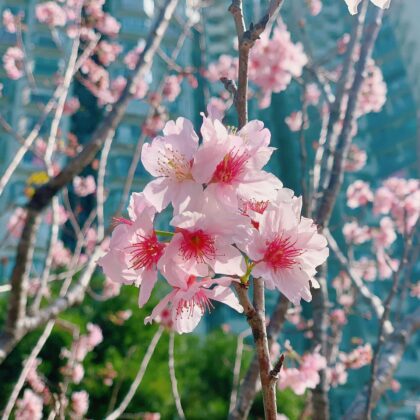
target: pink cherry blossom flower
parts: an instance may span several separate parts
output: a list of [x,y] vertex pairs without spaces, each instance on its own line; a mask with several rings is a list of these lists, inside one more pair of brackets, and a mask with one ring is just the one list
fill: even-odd
[[212,82],[219,82],[220,78],[224,77],[231,80],[237,80],[238,59],[228,55],[221,55],[218,61],[210,64],[207,70],[203,75]]
[[55,1],[48,1],[46,2],[37,4],[35,10],[36,17],[38,21],[47,25],[53,27],[65,26],[67,19],[66,13],[62,7],[58,5]]
[[397,236],[395,231],[395,227],[394,223],[391,218],[387,217],[383,217],[380,221],[380,225],[379,229],[375,229],[373,233],[373,239],[376,247],[388,248],[396,240]]
[[19,47],[9,47],[3,56],[3,65],[7,75],[10,79],[15,80],[20,79],[24,74],[24,58],[25,56],[23,50]]
[[215,120],[216,119],[221,121],[223,118],[227,109],[227,105],[222,99],[213,97],[214,98],[210,98],[207,108],[208,115],[211,119]]
[[352,244],[358,245],[363,243],[371,239],[370,229],[366,226],[361,226],[355,221],[354,221],[344,224],[343,229],[343,234],[345,238],[347,243]]
[[121,25],[114,17],[107,13],[104,13],[101,17],[96,23],[96,29],[105,35],[110,36],[108,37],[113,37],[117,36],[120,31],[121,27]]
[[356,208],[367,204],[373,201],[374,197],[372,192],[369,186],[365,181],[358,180],[349,185],[347,192],[347,205],[351,208]]
[[[68,215],[66,210],[62,205],[58,205],[58,213],[57,215],[58,223],[60,226],[64,224],[68,219]],[[45,215],[45,219],[44,219],[47,224],[52,224],[53,220],[52,210],[48,210]]]
[[78,384],[81,382],[84,376],[85,372],[82,364],[80,363],[74,363],[69,372],[69,375],[73,383]]
[[165,76],[164,87],[163,85],[162,95],[165,97],[168,102],[172,102],[177,98],[181,91],[181,89],[180,84],[182,80],[183,79],[178,76],[175,75]]
[[344,170],[348,172],[354,172],[358,171],[363,168],[366,164],[367,160],[367,153],[356,145],[355,144],[351,144],[347,158],[344,165]]
[[331,310],[330,316],[331,322],[336,324],[339,325],[345,325],[347,322],[347,317],[345,311],[341,309],[336,309],[332,311]]
[[375,193],[373,207],[373,214],[386,214],[390,212],[395,198],[394,194],[388,188],[384,186],[385,187],[378,188]]
[[329,253],[325,237],[317,233],[317,229],[312,220],[301,216],[301,199],[294,199],[292,203],[283,202],[278,205],[270,204],[259,219],[259,229],[252,229],[248,240],[243,243],[238,243],[239,248],[245,252],[251,259],[254,265],[252,272],[253,277],[262,277],[268,289],[277,289],[295,304],[299,304],[301,298],[307,301],[312,299],[310,288],[319,285],[315,279],[316,267],[322,264],[326,259]]
[[390,258],[382,247],[376,248],[376,258],[377,260],[379,277],[382,279],[386,279],[390,278],[397,269],[399,264],[398,260]]
[[186,211],[174,217],[170,224],[176,227],[176,233],[167,247],[159,264],[168,274],[172,271],[171,267],[178,267],[190,274],[202,277],[209,276],[209,266],[217,274],[241,276],[245,274],[246,268],[244,259],[239,250],[231,245],[234,241],[234,236],[239,234],[239,231],[245,229],[247,219],[239,214],[233,214],[226,213],[223,218],[219,217],[223,210],[210,200],[206,200],[199,196],[195,201],[201,201],[199,211]]
[[194,130],[191,122],[183,118],[179,118],[175,121],[169,121],[163,130],[164,136],[155,138],[150,144],[148,143],[143,146],[141,158],[143,164],[146,170],[156,179],[147,184],[144,190],[144,195],[156,208],[159,213],[171,203],[177,208],[190,196],[194,196],[202,191],[202,186],[195,181],[192,173],[193,159],[198,147],[198,137]]
[[78,111],[80,107],[80,103],[78,98],[77,97],[73,97],[69,99],[65,102],[65,103],[63,111],[65,115],[72,115]]
[[55,245],[53,248],[52,252],[53,266],[56,267],[62,267],[67,266],[71,263],[72,255],[69,249],[65,248],[64,244],[60,239]]
[[335,277],[332,283],[333,286],[339,294],[340,294],[350,289],[352,283],[350,278],[347,274],[346,272],[342,271],[337,275],[339,276]]
[[337,42],[337,52],[341,55],[345,53],[347,49],[347,47],[351,39],[350,34],[346,33],[342,35],[342,36]]
[[307,2],[309,9],[310,13],[312,16],[316,16],[321,12],[322,8],[322,2],[319,0],[307,0]]
[[99,60],[104,66],[108,66],[115,61],[122,50],[122,46],[118,44],[109,42],[102,39],[98,44],[95,52]]
[[297,368],[283,368],[280,372],[280,378],[278,384],[280,390],[284,389],[289,386],[297,395],[303,395],[306,389],[312,389],[316,387],[320,381],[319,370],[326,368],[326,359],[318,353],[306,354],[302,357],[301,365]]
[[285,122],[288,126],[291,131],[296,132],[300,130],[302,126],[303,118],[302,112],[300,111],[295,111],[297,112],[292,112],[289,116],[285,118]]
[[239,312],[243,312],[243,309],[234,293],[229,287],[232,280],[231,278],[223,277],[216,279],[206,278],[199,280],[194,276],[188,274],[178,270],[178,275],[169,277],[168,282],[174,288],[171,292],[159,302],[150,315],[145,319],[145,323],[150,323],[161,315],[162,311],[169,306],[174,330],[180,334],[191,332],[197,325],[206,311],[210,311],[213,307],[212,300],[219,301],[229,306]]
[[366,257],[362,257],[357,261],[355,262],[354,269],[356,273],[358,273],[361,278],[366,281],[373,281],[375,280],[377,276],[377,272],[376,265],[375,261],[371,260]]
[[328,381],[333,388],[337,387],[338,385],[342,385],[346,383],[348,378],[347,370],[345,365],[341,362],[337,362],[334,366],[327,369],[327,375]]
[[141,129],[143,134],[147,136],[152,137],[156,136],[158,132],[159,132],[164,128],[166,121],[166,115],[163,113],[159,113],[147,118],[143,124]]
[[[358,10],[358,5],[360,4],[362,0],[345,0],[346,3],[348,7],[349,11],[351,15],[357,14]],[[385,9],[389,8],[391,0],[371,0],[373,4],[380,8]]]
[[16,420],[42,420],[43,400],[31,390],[26,388],[22,399],[17,400],[16,405],[17,409],[16,412]]
[[262,170],[273,152],[273,148],[269,147],[270,134],[261,121],[252,121],[247,124],[238,132],[234,134],[228,131],[219,120],[214,120],[205,117],[202,126],[203,143],[195,155],[192,171],[193,176],[196,181],[206,185],[206,194],[223,207],[238,208],[242,200],[252,200],[261,201],[274,199],[283,184],[272,174]]
[[386,101],[387,87],[383,77],[381,69],[377,66],[373,60],[370,60],[367,66],[366,75],[363,81],[358,98],[356,114],[360,116],[373,112],[380,112]]
[[10,33],[16,33],[17,28],[16,25],[16,21],[17,19],[10,10],[11,9],[5,9],[2,16],[3,20],[3,25],[6,31]]
[[156,210],[145,198],[143,194],[132,196],[130,214],[130,219],[119,219],[119,223],[113,231],[110,243],[110,249],[107,254],[99,260],[99,264],[102,268],[106,276],[115,282],[125,284],[134,284],[140,288],[139,301],[139,306],[143,306],[148,300],[155,284],[157,280],[157,264],[163,253],[165,245],[158,240],[153,225],[154,218]]
[[89,175],[85,177],[76,176],[73,181],[73,186],[75,194],[79,196],[80,197],[85,197],[89,195],[94,193],[96,190],[96,184],[95,179],[93,175]]
[[411,286],[410,296],[417,298],[420,298],[420,281]]
[[371,345],[369,343],[359,346],[349,353],[348,354],[342,353],[339,354],[340,359],[345,365],[348,368],[355,369],[359,369],[364,366],[370,364],[372,359],[373,353]]
[[145,43],[142,39],[134,49],[130,51],[126,54],[124,58],[124,62],[126,65],[128,69],[132,70],[136,67],[139,57],[141,53],[144,49]]
[[321,93],[318,87],[315,83],[311,83],[306,86],[305,93],[305,101],[310,105],[316,105],[318,104]]
[[121,284],[115,282],[110,279],[110,278],[106,277],[103,285],[102,296],[107,299],[117,296],[120,294],[121,286]]
[[82,391],[78,391],[73,393],[71,397],[71,406],[73,413],[75,417],[71,417],[77,419],[83,419],[88,410],[89,404],[89,396],[87,392],[83,390]]
[[251,81],[260,88],[264,99],[259,105],[266,107],[270,105],[270,97],[272,92],[278,93],[286,89],[293,77],[300,77],[303,69],[307,62],[307,57],[304,52],[302,44],[298,43],[292,43],[291,36],[284,24],[281,24],[274,29],[272,37],[270,39],[268,31],[264,32],[256,43],[250,54],[249,69],[249,76]]

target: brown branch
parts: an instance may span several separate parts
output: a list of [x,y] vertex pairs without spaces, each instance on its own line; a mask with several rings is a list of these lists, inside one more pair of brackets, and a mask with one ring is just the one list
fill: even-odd
[[[251,407],[257,393],[258,389],[259,368],[257,355],[255,354],[240,387],[238,400],[236,406],[233,411],[230,412],[229,419],[234,420],[244,419],[248,417]],[[287,310],[289,306],[289,301],[282,295],[280,295],[278,301],[272,314],[270,320],[267,330],[267,335],[270,348],[277,340],[282,327],[285,322]]]
[[[417,308],[415,312],[406,316],[393,333],[387,339],[383,347],[378,360],[378,367],[376,376],[375,376],[372,388],[372,403],[376,404],[389,387],[394,374],[400,363],[411,338],[420,328],[420,308]],[[357,420],[365,418],[365,413],[367,402],[368,387],[364,387],[358,394],[344,416],[342,420]]]

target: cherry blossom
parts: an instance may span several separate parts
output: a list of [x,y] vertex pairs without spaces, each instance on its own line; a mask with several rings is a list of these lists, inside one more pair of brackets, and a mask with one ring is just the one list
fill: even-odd
[[366,365],[370,364],[372,359],[373,353],[371,345],[368,342],[367,344],[359,346],[351,352],[347,354],[341,352],[339,356],[340,360],[344,363],[347,368],[358,369]]
[[191,122],[183,118],[179,118],[175,121],[170,121],[166,124],[163,132],[164,136],[155,138],[150,144],[148,143],[143,146],[141,158],[143,164],[145,168],[150,174],[157,178],[148,184],[144,190],[145,197],[160,211],[165,208],[170,202],[176,207],[180,206],[185,199],[189,196],[193,196],[201,191],[202,187],[195,181],[192,173],[193,159],[198,147],[198,137],[193,128]]
[[348,375],[346,367],[343,363],[339,362],[337,362],[334,366],[327,369],[327,375],[328,381],[332,387],[337,387],[338,385],[342,385],[346,383],[348,378]]
[[65,10],[54,1],[48,1],[46,2],[37,4],[35,10],[36,17],[38,21],[52,27],[56,27],[65,26],[67,19]]
[[96,190],[96,184],[95,179],[93,175],[89,175],[85,177],[76,176],[73,181],[73,186],[75,194],[79,196],[80,197],[85,197],[89,195],[94,193]]
[[119,223],[113,231],[110,243],[110,250],[99,261],[106,276],[115,282],[125,284],[134,284],[140,288],[139,301],[139,306],[143,306],[148,300],[155,284],[157,280],[157,264],[162,255],[166,244],[159,241],[155,232],[153,224],[156,209],[145,199],[143,195],[136,195],[131,197],[130,219],[118,219]]
[[3,65],[8,77],[13,80],[20,79],[24,74],[24,60],[25,56],[23,51],[20,47],[14,46],[16,47],[9,47],[3,56]]
[[42,420],[43,400],[31,390],[26,388],[22,399],[17,400],[16,404],[17,408],[16,413],[16,420]]
[[177,98],[181,91],[180,83],[183,79],[178,76],[174,75],[170,75],[165,78],[162,94],[166,99],[168,102],[172,102]]
[[72,394],[71,399],[71,406],[73,413],[72,419],[83,419],[88,410],[89,404],[89,396],[86,391],[82,390],[83,391],[77,391]]
[[235,133],[229,132],[220,121],[205,117],[201,130],[203,137],[203,143],[195,155],[192,173],[195,180],[200,183],[207,185],[206,194],[221,205],[237,209],[241,200],[254,200],[261,201],[274,199],[282,186],[281,181],[271,174],[262,169],[268,161],[274,149],[268,146],[270,139],[270,134],[261,121],[252,121],[247,124],[239,131]]
[[322,4],[321,0],[307,0],[306,2],[308,6],[310,13],[312,16],[316,16],[321,12],[322,8]]
[[305,101],[310,105],[317,105],[319,101],[321,94],[321,93],[318,87],[315,83],[311,83],[306,86],[305,91]]
[[225,77],[231,80],[236,80],[237,76],[238,66],[238,60],[228,55],[221,55],[218,61],[210,64],[207,70],[204,74],[206,78],[207,78],[212,82],[219,82],[220,78]]
[[145,323],[149,323],[158,318],[169,305],[173,325],[173,329],[179,333],[187,333],[192,331],[197,325],[206,311],[211,311],[213,307],[213,300],[219,301],[231,307],[239,312],[243,312],[243,309],[234,293],[229,287],[232,279],[227,277],[223,277],[215,279],[207,278],[199,280],[196,276],[190,275],[179,270],[172,270],[178,275],[167,277],[168,283],[174,288],[171,292],[159,302],[150,315],[145,319]]
[[307,57],[304,52],[302,44],[298,43],[292,43],[291,36],[284,24],[281,24],[274,29],[272,37],[270,39],[268,32],[264,32],[256,43],[250,54],[249,71],[250,80],[261,89],[262,97],[260,104],[261,107],[268,107],[271,101],[270,97],[272,92],[277,93],[285,90],[290,83],[293,77],[300,77],[302,73],[303,68],[307,63]]
[[104,66],[108,66],[115,61],[122,50],[122,46],[118,44],[109,42],[102,39],[99,43],[96,49],[96,53],[99,60]]
[[303,119],[303,115],[301,111],[294,111],[296,112],[292,112],[289,116],[285,118],[285,122],[288,126],[291,131],[294,132],[301,130]]
[[177,232],[165,250],[159,265],[163,267],[163,271],[172,272],[171,267],[176,266],[193,275],[204,277],[209,275],[209,266],[217,274],[235,275],[240,276],[245,274],[246,269],[244,260],[238,249],[231,245],[234,241],[234,236],[238,234],[240,228],[244,229],[247,223],[247,219],[239,214],[232,214],[226,213],[223,219],[219,217],[223,210],[213,202],[200,197],[193,200],[201,205],[190,204],[189,208],[196,211],[185,211],[174,217],[171,222]]
[[21,207],[17,207],[12,214],[8,220],[7,225],[7,229],[11,236],[19,239],[22,233],[26,218],[27,213],[26,210]]
[[259,228],[251,230],[249,240],[244,243],[239,243],[239,247],[252,259],[254,266],[252,272],[253,276],[263,278],[268,289],[277,289],[296,305],[302,299],[308,301],[312,299],[310,288],[319,285],[315,279],[316,267],[322,264],[326,259],[328,255],[327,241],[323,236],[317,233],[317,229],[312,220],[300,216],[301,206],[301,200],[296,198],[292,203],[283,202],[276,205],[270,203],[259,219]]
[[347,205],[351,208],[355,208],[366,205],[368,203],[373,201],[374,197],[372,192],[369,186],[365,181],[358,180],[353,183],[347,188]]
[[10,33],[16,33],[17,29],[16,24],[16,19],[17,19],[10,10],[11,9],[4,9],[2,17],[3,21],[3,25],[6,31]]
[[345,171],[350,172],[355,172],[360,170],[366,165],[367,159],[367,155],[366,151],[361,149],[355,144],[351,144],[344,166]]
[[366,226],[361,226],[355,221],[347,223],[343,226],[343,233],[347,243],[359,245],[371,239],[370,229]]

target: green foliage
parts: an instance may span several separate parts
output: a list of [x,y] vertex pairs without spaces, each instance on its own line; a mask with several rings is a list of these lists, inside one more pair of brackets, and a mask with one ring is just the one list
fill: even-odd
[[[144,326],[144,317],[150,313],[157,300],[155,300],[140,310],[137,305],[138,290],[134,287],[122,287],[122,292],[118,297],[104,302],[99,302],[89,298],[81,307],[73,308],[60,318],[79,326],[82,334],[86,331],[86,323],[91,322],[97,324],[101,327],[105,339],[84,360],[85,376],[80,385],[71,385],[70,391],[85,389],[90,394],[90,406],[87,418],[103,419],[110,408],[115,398],[117,406],[127,392],[138,370],[151,339],[157,330],[157,326]],[[204,335],[187,334],[175,336],[175,368],[184,411],[187,419],[223,419],[227,418],[232,383],[237,337],[232,333],[227,333],[218,328]],[[168,350],[169,334],[165,331],[157,346],[138,391],[127,409],[127,413],[160,412],[162,419],[175,419],[177,415],[171,389],[168,364]],[[61,376],[60,369],[66,362],[60,358],[61,348],[70,346],[72,338],[70,333],[57,326],[48,341],[41,354],[43,362],[38,370],[44,375],[51,390],[56,393]],[[3,407],[20,371],[20,367],[38,338],[41,331],[36,331],[25,338],[6,360],[0,371],[0,402]],[[279,393],[279,409],[291,419],[297,418],[303,404],[303,399],[295,396],[291,391]],[[244,374],[252,356],[252,346],[250,341],[244,351],[242,362],[242,374]],[[120,326],[114,323],[117,313],[122,310],[132,310],[132,316]],[[110,363],[118,374],[111,385],[106,385],[104,372]],[[254,405],[250,418],[261,418],[263,411],[260,395]],[[99,278],[94,283],[98,284]]]

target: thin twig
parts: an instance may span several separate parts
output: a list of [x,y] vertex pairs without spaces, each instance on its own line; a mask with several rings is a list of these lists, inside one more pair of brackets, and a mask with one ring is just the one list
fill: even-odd
[[175,332],[171,330],[169,339],[168,358],[168,363],[171,383],[172,393],[174,398],[177,411],[178,415],[181,420],[185,420],[185,415],[182,407],[181,398],[178,389],[178,385],[175,370],[174,350],[175,342]]
[[159,326],[150,343],[148,347],[145,355],[142,361],[139,369],[134,380],[131,385],[128,392],[119,406],[119,407],[106,417],[105,420],[115,420],[120,417],[123,412],[125,411],[135,394],[142,380],[148,365],[156,347],[161,337],[164,330],[163,326]]

